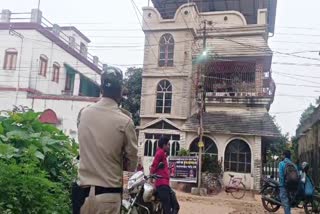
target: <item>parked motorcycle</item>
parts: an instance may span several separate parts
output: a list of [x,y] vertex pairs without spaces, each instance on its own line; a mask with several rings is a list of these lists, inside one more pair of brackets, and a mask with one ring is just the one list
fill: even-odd
[[[157,196],[155,187],[150,180],[162,178],[161,176],[154,174],[147,176],[145,176],[143,172],[139,171],[129,178],[128,185],[128,189],[129,199],[122,200],[121,214],[163,214],[162,204],[161,203]],[[158,167],[160,169],[164,167],[163,163],[160,163]]]
[[[262,189],[260,193],[262,196],[262,202],[263,206],[267,211],[272,212],[277,212],[282,205],[281,203],[280,196],[279,182],[276,181],[271,178],[265,178],[263,179],[264,183]],[[310,208],[310,204],[312,207],[312,201],[306,199],[300,196],[296,193],[289,193],[288,196],[291,207],[303,208],[306,214],[317,213],[319,212],[313,212],[314,209]]]

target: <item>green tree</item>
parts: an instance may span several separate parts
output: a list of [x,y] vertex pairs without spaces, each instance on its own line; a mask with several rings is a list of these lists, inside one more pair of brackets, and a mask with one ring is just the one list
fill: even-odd
[[71,139],[65,135],[62,131],[51,125],[43,124],[38,120],[40,113],[36,113],[32,111],[20,111],[15,108],[14,112],[2,112],[0,118],[0,213],[10,213],[17,214],[24,213],[28,214],[35,213],[70,213],[71,207],[70,197],[71,183],[76,177],[77,172],[73,164],[73,159],[78,153],[78,145]]
[[306,120],[310,117],[315,110],[316,108],[317,107],[312,104],[310,104],[307,109],[306,108],[302,114],[301,114],[298,127],[301,127]]
[[289,133],[283,134],[282,131],[281,127],[277,124],[275,117],[273,117],[273,120],[276,125],[277,129],[281,136],[270,143],[270,145],[267,151],[267,161],[273,161],[273,160],[272,156],[276,156],[281,157],[282,152],[287,149],[289,149],[289,143],[288,145],[289,139]]
[[126,72],[126,76],[124,80],[124,84],[127,90],[127,98],[123,103],[123,107],[127,110],[132,114],[135,125],[139,125],[140,119],[140,103],[141,97],[142,77],[142,68],[138,68],[133,67],[129,68],[128,68]]

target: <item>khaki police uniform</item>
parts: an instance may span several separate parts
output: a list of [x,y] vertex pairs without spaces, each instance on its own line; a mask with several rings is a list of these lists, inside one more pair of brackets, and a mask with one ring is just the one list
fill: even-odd
[[97,103],[87,107],[82,110],[78,126],[78,136],[80,147],[80,162],[79,171],[80,187],[90,187],[90,193],[81,209],[81,214],[98,214],[102,213],[107,214],[115,214],[120,213],[121,201],[121,193],[108,193],[95,195],[93,186],[97,186],[107,188],[122,188],[123,166],[123,159],[127,159],[127,171],[135,171],[137,164],[137,141],[135,129],[133,122],[128,113],[119,108],[117,104],[113,99],[107,98],[103,98]]

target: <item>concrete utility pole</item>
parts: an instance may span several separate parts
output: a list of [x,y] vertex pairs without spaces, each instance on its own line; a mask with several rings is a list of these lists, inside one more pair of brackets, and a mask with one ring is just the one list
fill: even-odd
[[[202,53],[199,57],[200,63],[200,65],[198,65],[198,70],[197,91],[197,100],[199,107],[199,127],[198,131],[199,139],[198,145],[199,149],[199,153],[198,158],[199,158],[198,179],[198,187],[197,189],[193,189],[193,194],[199,194],[201,195],[206,194],[206,189],[202,189],[201,187],[201,183],[202,163],[202,155],[204,146],[203,137],[204,133],[203,120],[205,108],[205,90],[204,86],[205,80],[204,76],[205,74],[205,65],[207,56],[206,45],[206,39],[207,24],[207,19],[202,22],[204,24],[202,29],[203,31],[203,48]],[[211,23],[209,22],[208,22],[209,25]]]
[[[199,141],[198,145],[199,149],[199,176],[198,187],[200,190],[201,186],[201,182],[202,164],[202,151],[204,146],[203,137],[204,130],[203,125],[203,116],[205,104],[205,100],[204,93],[205,95],[204,83],[205,65],[201,65],[200,76],[198,84],[200,101],[199,116]],[[207,21],[205,20],[202,22],[204,23],[203,30],[203,51],[202,53],[203,57],[206,57],[207,53],[206,52],[206,27]]]

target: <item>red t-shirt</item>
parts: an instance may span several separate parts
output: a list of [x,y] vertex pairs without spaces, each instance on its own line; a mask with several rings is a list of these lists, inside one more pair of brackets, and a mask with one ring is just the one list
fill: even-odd
[[[150,172],[152,174],[156,174],[160,176],[162,176],[162,178],[156,180],[155,182],[155,186],[157,187],[162,186],[164,185],[169,186],[170,181],[168,165],[167,158],[167,156],[164,150],[160,148],[158,148],[153,161]],[[163,162],[164,164],[164,168],[162,169],[157,169],[158,166],[160,162]]]

